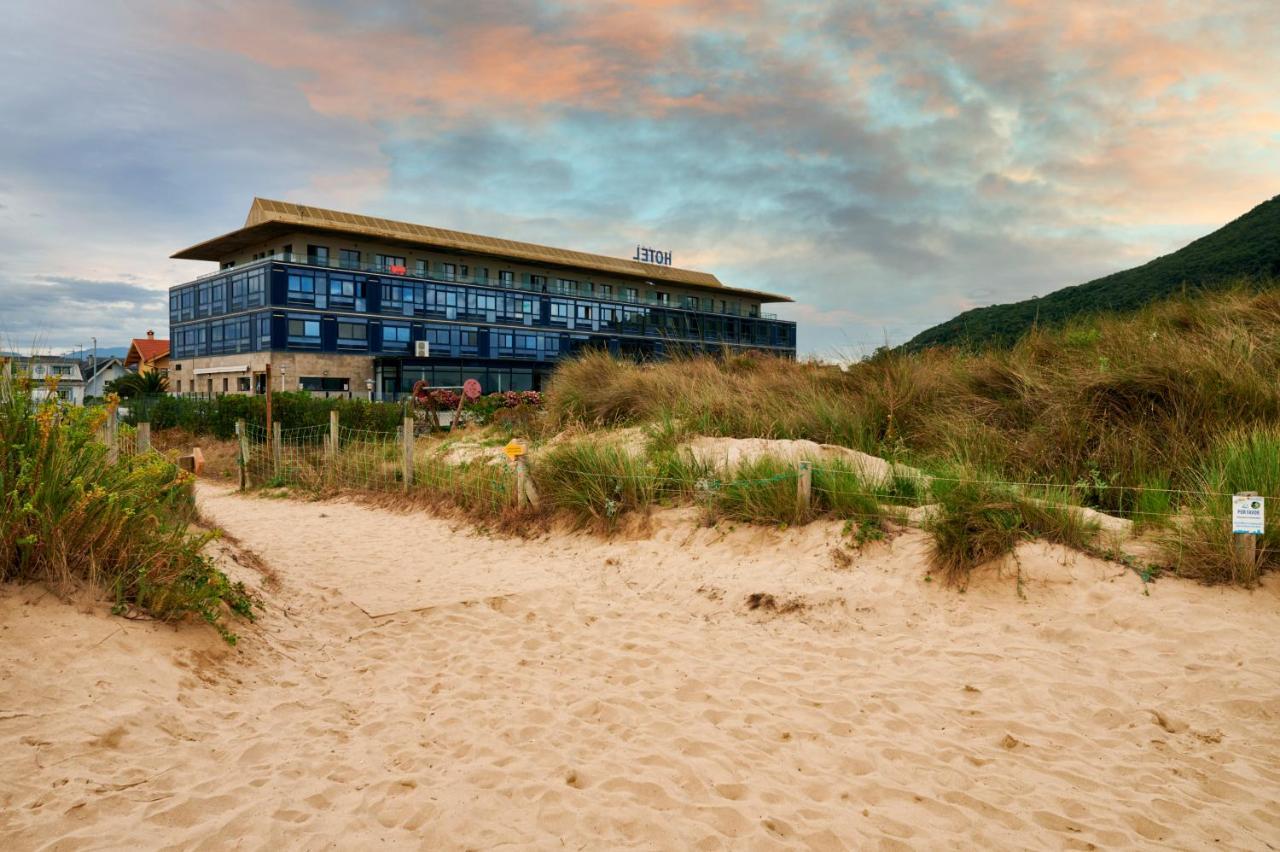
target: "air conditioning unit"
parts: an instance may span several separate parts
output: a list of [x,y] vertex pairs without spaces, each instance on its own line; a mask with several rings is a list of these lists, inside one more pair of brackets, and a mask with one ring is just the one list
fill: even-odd
[[429,341],[415,341],[414,350],[415,357],[425,358],[429,356]]

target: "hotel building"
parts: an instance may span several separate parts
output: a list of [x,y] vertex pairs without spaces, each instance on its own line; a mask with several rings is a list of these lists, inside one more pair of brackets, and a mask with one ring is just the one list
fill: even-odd
[[275,390],[306,390],[315,394],[394,399],[407,394],[419,379],[438,387],[455,387],[473,377],[486,391],[539,389],[558,361],[590,346],[637,358],[660,358],[675,351],[757,351],[795,358],[796,325],[761,310],[764,304],[791,301],[784,296],[724,286],[714,275],[668,266],[670,254],[637,247],[636,259],[621,259],[256,198],[242,228],[175,253],[173,258],[215,262],[218,269],[170,289],[170,392],[207,394],[264,392],[268,362]]

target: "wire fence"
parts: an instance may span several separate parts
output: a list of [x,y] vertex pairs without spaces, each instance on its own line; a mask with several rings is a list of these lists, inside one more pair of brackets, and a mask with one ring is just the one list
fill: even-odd
[[[1084,498],[1108,491],[1155,494],[1166,498],[1163,507],[1151,509],[1133,499],[1118,517],[1141,526],[1179,528],[1179,544],[1219,546],[1231,540],[1230,492],[1176,488],[1129,486],[1094,482],[1069,484],[927,474],[901,466],[866,469],[843,461],[765,459],[741,463],[734,471],[689,458],[667,468],[642,453],[597,466],[541,457],[535,465],[484,457],[455,464],[438,452],[438,444],[422,438],[438,429],[432,424],[407,417],[395,432],[342,426],[334,416],[329,424],[285,429],[238,421],[237,434],[242,487],[297,487],[311,490],[396,493],[449,504],[479,516],[502,516],[522,508],[563,511],[610,522],[626,513],[656,505],[700,506],[715,516],[752,522],[802,523],[817,517],[830,517],[863,523],[908,518],[914,524],[945,510],[948,490],[963,486],[990,490],[985,499],[996,509],[1031,505],[1088,515]],[[149,424],[127,425],[112,417],[103,427],[102,438],[119,460],[153,452]]]
[[[797,505],[850,517],[885,515],[884,508],[919,509],[936,503],[938,486],[970,485],[1003,491],[1045,505],[1080,510],[1082,492],[1107,489],[1165,494],[1185,502],[1165,512],[1134,507],[1123,512],[1122,517],[1137,522],[1164,522],[1174,513],[1181,521],[1222,517],[1191,511],[1186,498],[1197,498],[1197,505],[1229,498],[1231,494],[1187,489],[997,480],[987,478],[934,476],[896,467],[877,476],[853,467],[806,462],[768,476],[672,475],[644,470],[595,470],[562,466],[554,475],[580,481],[578,487],[544,489],[542,504],[579,510],[598,503],[607,514],[645,503],[744,504],[746,509],[762,498],[776,508],[783,503],[785,489],[803,476],[807,495],[796,494]],[[256,423],[242,425],[242,463],[248,484],[303,487],[312,489],[378,491],[425,491],[454,497],[468,508],[488,506],[498,511],[519,503],[516,466],[480,461],[453,465],[419,445],[418,438],[435,431],[430,424],[408,420],[412,435],[406,440],[403,426],[394,432],[327,426],[267,430]],[[534,478],[534,488],[546,483],[543,474]]]

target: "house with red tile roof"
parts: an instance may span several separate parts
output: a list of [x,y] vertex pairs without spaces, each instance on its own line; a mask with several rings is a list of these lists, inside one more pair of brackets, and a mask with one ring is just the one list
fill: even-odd
[[154,330],[148,330],[146,338],[136,338],[132,340],[124,362],[126,368],[135,370],[142,375],[156,369],[167,375],[170,361],[170,343],[168,339],[156,339]]

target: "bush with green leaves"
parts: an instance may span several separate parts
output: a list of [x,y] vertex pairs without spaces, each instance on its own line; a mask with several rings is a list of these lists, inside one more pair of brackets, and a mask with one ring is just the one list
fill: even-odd
[[195,513],[192,478],[158,453],[144,453],[112,461],[94,435],[111,409],[87,410],[62,404],[53,399],[37,404],[31,398],[29,379],[0,377],[0,581],[41,582],[60,592],[88,584],[111,594],[119,612],[134,607],[154,617],[167,620],[195,616],[213,625],[230,644],[237,638],[227,625],[228,614],[251,619],[253,602],[243,586],[230,580],[202,551],[212,534],[194,534],[189,529]]

